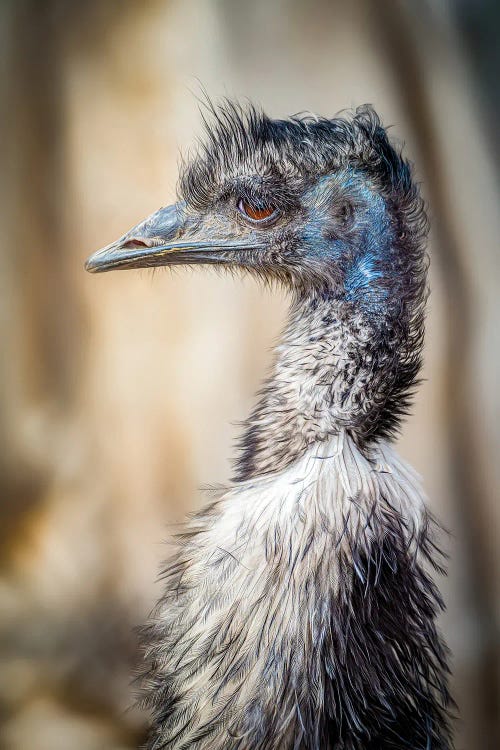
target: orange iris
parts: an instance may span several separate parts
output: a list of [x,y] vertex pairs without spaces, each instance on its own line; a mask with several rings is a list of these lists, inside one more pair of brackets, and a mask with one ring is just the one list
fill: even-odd
[[268,218],[273,214],[275,209],[272,207],[258,208],[252,205],[245,200],[241,200],[240,203],[241,210],[251,219],[255,221],[262,221]]

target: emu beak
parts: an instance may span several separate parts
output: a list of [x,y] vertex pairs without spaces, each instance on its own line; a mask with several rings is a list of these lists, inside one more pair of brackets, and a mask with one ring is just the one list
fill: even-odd
[[90,256],[85,264],[86,271],[96,273],[118,269],[146,268],[166,265],[204,263],[231,263],[231,252],[261,249],[262,245],[256,242],[254,237],[249,236],[246,240],[238,241],[231,237],[213,239],[214,229],[191,217],[186,216],[183,203],[178,203],[161,209],[134,227],[119,239]]

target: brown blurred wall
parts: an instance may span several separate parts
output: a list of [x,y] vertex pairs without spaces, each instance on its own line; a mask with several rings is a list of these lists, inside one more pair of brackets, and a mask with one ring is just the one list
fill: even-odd
[[83,259],[147,214],[174,200],[179,149],[186,152],[200,131],[197,97],[206,89],[213,96],[249,97],[277,117],[308,109],[329,116],[343,108],[370,101],[407,145],[429,201],[433,226],[430,250],[432,262],[425,377],[399,449],[422,472],[432,508],[450,529],[450,576],[441,583],[449,608],[441,623],[454,654],[454,690],[460,709],[457,748],[498,748],[499,531],[498,258],[498,187],[487,120],[465,45],[448,4],[356,0],[350,2],[171,0],[86,2],[4,0],[0,5],[1,220],[0,501],[0,700],[2,707],[0,747],[10,750],[97,750],[135,747],[143,734],[144,716],[133,708],[130,678],[138,654],[132,626],[142,621],[161,589],[155,580],[170,528],[203,501],[197,487],[228,480],[236,422],[246,416],[286,311],[286,300],[249,282],[200,273],[134,273],[92,277],[83,273]]

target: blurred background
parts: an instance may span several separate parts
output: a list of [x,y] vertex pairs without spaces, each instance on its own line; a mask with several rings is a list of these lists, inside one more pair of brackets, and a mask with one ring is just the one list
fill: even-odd
[[201,272],[135,272],[90,277],[82,268],[87,254],[113,240],[146,215],[175,199],[179,149],[185,153],[201,130],[197,99],[203,87],[212,95],[253,99],[275,117],[308,110],[331,116],[343,108],[371,101],[415,162],[432,217],[431,282],[424,381],[400,442],[400,450],[423,475],[431,506],[451,532],[449,578],[440,582],[449,608],[441,624],[453,653],[453,690],[461,712],[456,731],[458,750],[486,750],[499,748],[500,482],[499,214],[499,4],[493,0],[312,0],[145,0],[43,0],[0,1],[0,325],[1,337],[0,378],[0,747],[6,750],[121,750],[136,747],[144,735],[144,716],[133,705],[131,675],[138,658],[133,626],[142,622],[162,589],[156,580],[169,529],[203,501],[199,486],[228,480],[237,422],[246,416],[286,313],[286,300],[245,280],[223,279]]

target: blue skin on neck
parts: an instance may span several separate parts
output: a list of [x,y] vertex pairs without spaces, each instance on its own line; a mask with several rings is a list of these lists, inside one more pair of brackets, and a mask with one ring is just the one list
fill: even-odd
[[[336,174],[323,177],[305,196],[308,207],[308,220],[302,237],[311,259],[319,263],[336,264],[340,272],[343,295],[346,300],[358,305],[362,311],[379,316],[387,302],[391,247],[393,238],[390,219],[384,199],[368,184],[366,176],[351,169]],[[335,215],[335,207],[347,201],[355,207],[350,227],[343,226],[341,219]]]

